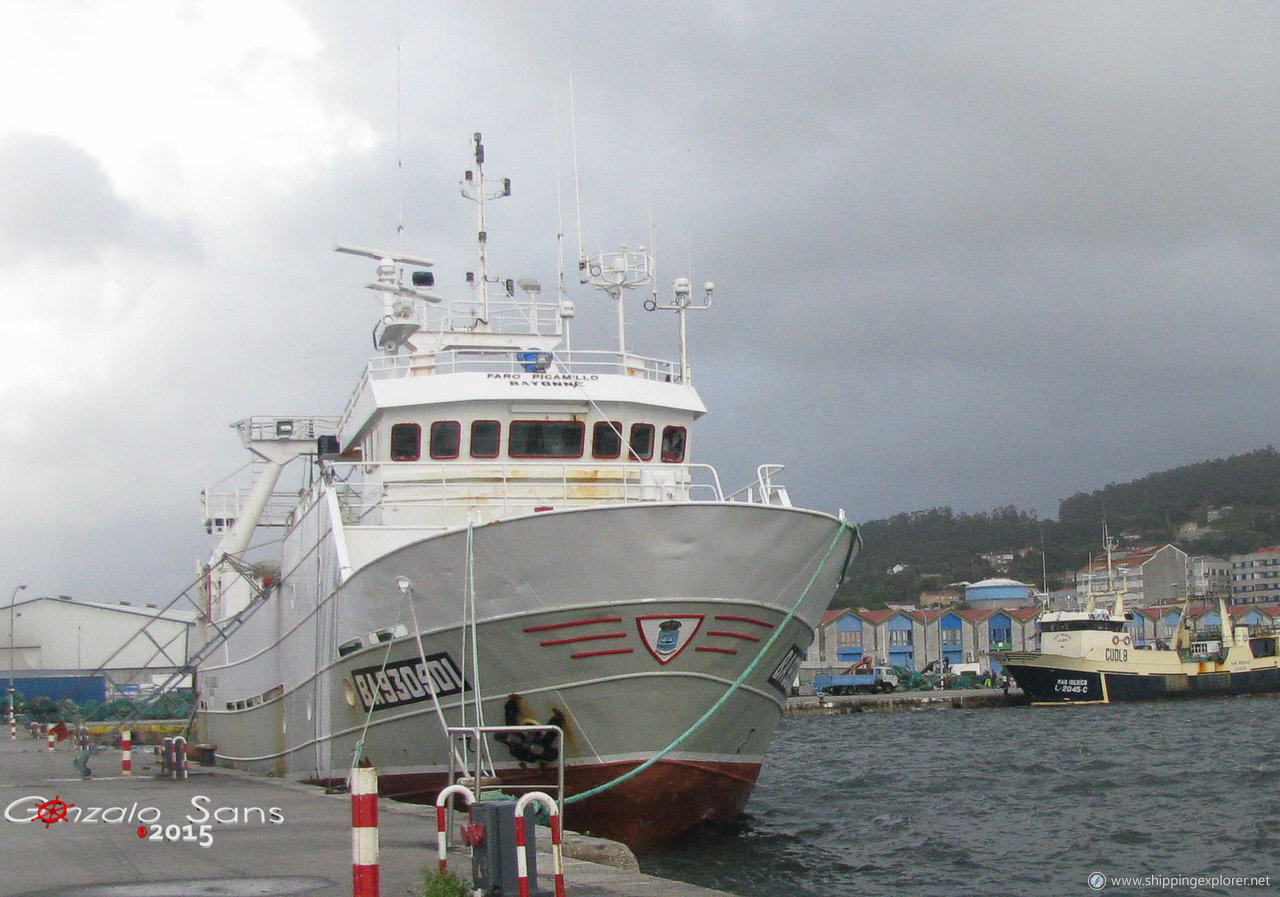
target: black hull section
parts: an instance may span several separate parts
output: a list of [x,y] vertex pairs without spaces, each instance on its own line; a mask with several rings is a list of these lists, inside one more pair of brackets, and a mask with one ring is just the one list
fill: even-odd
[[1005,668],[1032,703],[1095,703],[1105,701],[1100,674],[1052,668],[1006,664]]
[[1259,694],[1280,693],[1280,667],[1237,673],[1220,672],[1196,674],[1133,674],[1114,672],[1087,672],[1067,669],[1011,664],[1005,667],[1032,703],[1044,704],[1148,701]]

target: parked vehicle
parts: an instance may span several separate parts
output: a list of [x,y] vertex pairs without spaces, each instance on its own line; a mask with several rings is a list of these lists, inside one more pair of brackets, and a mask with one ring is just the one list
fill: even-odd
[[813,685],[816,694],[825,695],[846,695],[862,693],[891,692],[895,690],[900,682],[893,668],[886,666],[875,666],[869,657],[838,674],[819,675],[815,677]]

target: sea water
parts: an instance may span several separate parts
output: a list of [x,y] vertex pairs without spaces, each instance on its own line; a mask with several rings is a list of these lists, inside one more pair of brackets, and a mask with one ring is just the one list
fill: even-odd
[[1243,697],[1162,703],[1044,708],[944,709],[783,719],[745,816],[729,831],[702,834],[664,852],[640,857],[643,871],[751,897],[936,897],[940,895],[1041,895],[1280,894],[1280,697]]

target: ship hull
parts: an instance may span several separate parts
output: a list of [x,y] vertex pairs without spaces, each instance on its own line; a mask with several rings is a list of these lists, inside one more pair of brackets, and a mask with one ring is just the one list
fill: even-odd
[[[316,502],[316,521],[299,520],[295,547],[288,544],[276,608],[256,612],[226,651],[202,670],[201,738],[216,745],[220,763],[317,784],[345,780],[352,764],[368,762],[378,768],[380,792],[401,799],[426,802],[470,760],[444,727],[562,721],[567,827],[650,850],[694,825],[730,819],[745,807],[799,664],[854,547],[854,532],[833,517],[786,508],[716,503],[596,508],[537,515],[408,542],[361,565],[329,592],[322,585],[335,529]],[[502,784],[550,786],[555,783],[555,764],[530,761],[488,733],[480,737],[492,771]],[[578,797],[644,765],[644,770],[594,796]]]
[[1280,693],[1280,671],[1273,659],[1250,668],[1199,670],[1199,664],[1175,665],[1197,667],[1193,670],[1171,669],[1127,669],[1119,665],[1106,667],[1084,661],[1028,653],[1007,655],[1002,664],[1032,704],[1076,704],[1171,700],[1224,696]]

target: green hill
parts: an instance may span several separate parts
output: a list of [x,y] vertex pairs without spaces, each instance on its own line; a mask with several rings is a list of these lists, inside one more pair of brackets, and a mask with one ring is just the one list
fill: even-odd
[[[956,513],[944,506],[862,523],[864,547],[833,605],[875,607],[888,602],[914,602],[922,591],[940,589],[949,583],[1006,575],[1039,586],[1045,578],[1050,589],[1072,585],[1072,574],[1101,550],[1103,518],[1122,543],[1147,544],[1174,543],[1190,554],[1211,554],[1224,557],[1280,542],[1280,452],[1270,446],[1250,453],[1188,465],[1067,498],[1060,503],[1058,520],[1039,520],[1035,514],[1008,507],[977,513]],[[1013,553],[1015,557],[1008,571],[999,571],[982,558],[982,554]],[[1194,532],[1183,527],[1194,523]]]

